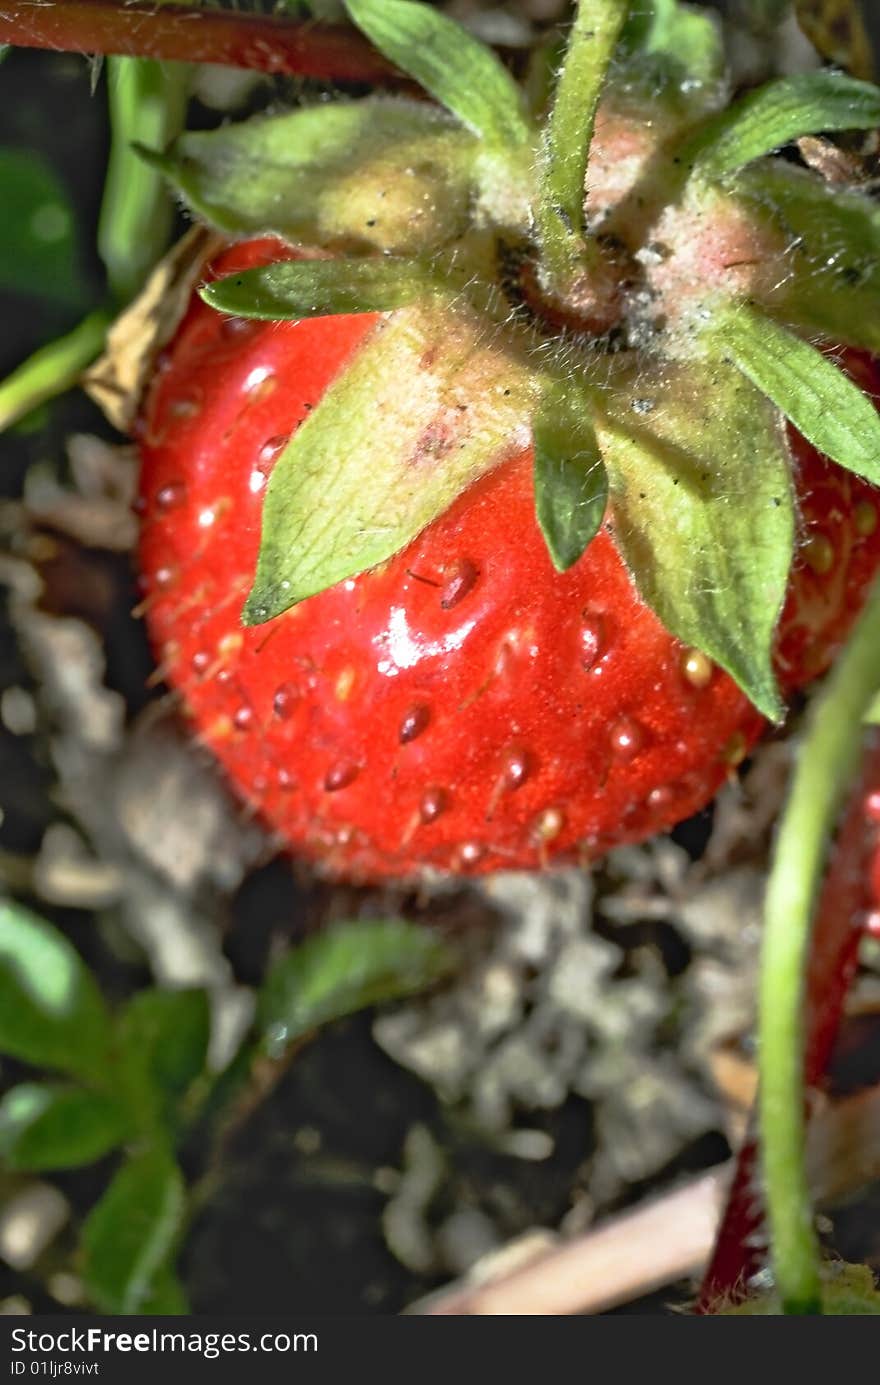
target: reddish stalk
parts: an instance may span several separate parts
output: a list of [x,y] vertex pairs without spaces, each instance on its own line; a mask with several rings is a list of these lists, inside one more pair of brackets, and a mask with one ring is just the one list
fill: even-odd
[[299,75],[328,81],[409,85],[409,81],[352,27],[263,15],[175,5],[157,7],[149,3],[119,3],[115,0],[19,0],[4,4],[0,13],[0,42],[25,47],[227,65],[274,74]]
[[[880,904],[877,881],[872,880],[872,866],[880,851],[880,813],[876,812],[880,781],[880,732],[872,730],[866,735],[860,779],[848,803],[830,858],[817,909],[806,987],[807,1019],[805,1063],[805,1083],[808,1091],[821,1085],[840,1026],[846,995],[856,968],[861,925]],[[753,1138],[748,1139],[740,1152],[736,1173],[710,1265],[701,1288],[699,1310],[706,1313],[720,1297],[743,1298],[746,1281],[764,1265],[765,1251],[759,1173],[759,1152]]]

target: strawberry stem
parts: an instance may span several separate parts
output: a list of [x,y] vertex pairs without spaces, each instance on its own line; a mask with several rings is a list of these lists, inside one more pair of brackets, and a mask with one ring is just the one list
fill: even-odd
[[409,85],[407,79],[352,28],[274,16],[202,9],[195,5],[168,5],[157,8],[153,3],[119,3],[115,0],[13,0],[0,10],[0,44],[212,64],[222,64],[269,73],[305,76],[331,81]]
[[584,206],[586,175],[597,107],[608,67],[629,10],[629,0],[580,0],[557,86],[545,138],[544,167],[537,214],[545,288],[562,295],[578,275],[596,265],[598,258],[597,246],[586,234]]
[[874,590],[846,648],[814,710],[810,731],[801,753],[780,828],[766,896],[765,927],[759,999],[759,1037],[761,1060],[759,1119],[765,1190],[774,1266],[784,1312],[802,1315],[820,1312],[819,1248],[814,1228],[805,1164],[805,1038],[804,1005],[813,916],[830,837],[858,763],[864,716],[880,684],[880,584]]
[[68,334],[40,349],[0,383],[0,432],[12,425],[41,405],[77,383],[81,374],[102,349],[110,319],[109,313],[98,309],[87,317]]

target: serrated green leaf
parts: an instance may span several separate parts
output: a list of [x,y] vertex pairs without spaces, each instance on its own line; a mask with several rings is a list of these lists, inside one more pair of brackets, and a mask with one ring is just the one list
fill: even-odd
[[527,142],[530,131],[524,116],[521,95],[516,83],[492,51],[453,20],[426,5],[404,0],[345,0],[349,16],[383,54],[414,79],[476,135],[500,149]]
[[[525,355],[521,356],[512,338],[487,334],[485,322],[464,304],[449,306],[437,297],[399,310],[375,326],[351,363],[295,433],[277,461],[266,492],[261,546],[255,584],[244,609],[244,623],[261,624],[307,597],[392,557],[453,502],[462,489],[497,464],[518,443],[526,445],[536,386]],[[357,447],[351,446],[352,420],[357,419]]]
[[535,501],[537,518],[552,560],[558,572],[565,571],[579,559],[599,528],[605,512],[608,495],[608,481],[595,433],[590,402],[584,393],[570,384],[554,383],[546,391],[533,423]]
[[754,308],[742,304],[717,313],[713,326],[725,353],[744,375],[756,385],[815,447],[846,468],[873,483],[880,484],[880,415],[871,401],[827,356]]
[[721,77],[725,66],[723,45],[719,25],[710,15],[678,0],[643,0],[633,7],[623,37],[624,48],[638,54],[640,59],[658,59],[668,64],[679,77],[686,76],[696,81],[707,82]]
[[779,414],[736,369],[719,360],[657,367],[652,375],[643,366],[618,380],[622,389],[628,382],[635,413],[597,416],[597,433],[609,476],[612,520],[616,539],[641,594],[670,632],[684,643],[699,648],[730,673],[765,716],[778,721],[784,713],[771,661],[774,635],[783,603],[793,554],[795,522],[787,443]]
[[204,301],[217,310],[241,317],[268,320],[293,320],[337,314],[384,312],[404,305],[438,286],[429,267],[416,261],[389,257],[358,260],[346,259],[286,261],[244,271],[213,283],[200,290]]
[[293,242],[351,250],[426,254],[456,238],[467,224],[474,161],[478,142],[430,104],[380,97],[355,102],[336,102],[226,125],[214,131],[183,134],[163,156],[141,149],[142,157],[164,170],[192,210],[220,230],[236,235],[273,232]]
[[182,1230],[186,1207],[185,1187],[182,1174],[167,1149],[158,1146],[133,1156],[124,1164],[86,1220],[82,1231],[83,1273],[84,1284],[97,1309],[107,1313],[130,1314],[139,1312],[163,1280]]
[[147,989],[136,993],[119,1015],[117,1031],[117,1051],[121,1083],[135,1120],[144,1128],[162,1121],[173,1125],[175,1106],[205,1067],[210,1035],[210,1013],[207,993],[202,989]]
[[108,1095],[74,1086],[62,1086],[39,1083],[19,1084],[6,1093],[0,1103],[0,1160],[13,1170],[44,1171],[79,1167],[101,1158],[120,1143],[127,1131],[126,1114],[118,1101]]
[[729,176],[748,163],[781,147],[802,135],[826,131],[868,129],[880,125],[880,90],[872,84],[827,71],[797,75],[770,83],[744,96],[731,107],[706,123],[680,153],[682,161],[691,164],[694,176],[716,180]]
[[450,970],[453,956],[445,943],[428,929],[400,920],[366,920],[339,924],[297,946],[270,968],[259,999],[258,1024],[263,1048],[277,1058],[288,1044],[312,1029],[365,1008],[416,993],[438,980]]
[[76,244],[76,226],[71,202],[66,190],[49,165],[33,150],[0,148],[0,185],[3,189],[3,210],[0,219],[0,289],[37,296],[74,309],[86,303],[87,295],[80,272]]
[[776,160],[745,169],[736,180],[735,198],[747,207],[752,215],[781,228],[790,238],[787,254],[786,272],[765,302],[774,313],[794,325],[821,334],[828,340],[880,352],[880,207],[865,194],[834,189],[808,171]]
[[0,1051],[26,1062],[89,1078],[104,1079],[110,1042],[109,1018],[95,982],[76,950],[56,928],[9,900],[0,900]]

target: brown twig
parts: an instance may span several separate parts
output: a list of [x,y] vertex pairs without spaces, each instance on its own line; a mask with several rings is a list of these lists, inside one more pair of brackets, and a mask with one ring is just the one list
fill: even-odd
[[296,75],[330,81],[405,86],[408,80],[353,28],[275,16],[203,9],[192,5],[154,5],[146,2],[120,3],[116,0],[15,0],[0,9],[0,43],[89,54],[112,54],[233,66],[274,74]]
[[[434,1315],[560,1315],[600,1313],[701,1271],[711,1252],[718,1214],[733,1173],[733,1161],[553,1249],[541,1252],[505,1275],[479,1283],[465,1281],[443,1290],[408,1311]],[[880,1176],[880,1086],[817,1111],[808,1131],[808,1163],[812,1190],[818,1205],[832,1203]]]

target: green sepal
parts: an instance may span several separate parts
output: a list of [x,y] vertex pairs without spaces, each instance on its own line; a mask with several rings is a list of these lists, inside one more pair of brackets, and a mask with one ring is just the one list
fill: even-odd
[[694,176],[710,179],[726,178],[752,161],[768,154],[803,135],[826,131],[870,129],[880,124],[880,90],[872,84],[823,70],[769,83],[746,95],[729,108],[705,123],[680,152],[681,163],[690,165]]
[[752,306],[742,304],[716,312],[713,329],[725,354],[757,388],[765,394],[809,442],[837,463],[874,484],[880,484],[880,415],[871,401],[827,356]]
[[576,563],[598,530],[605,512],[608,496],[608,480],[597,442],[589,396],[574,384],[554,381],[546,389],[533,423],[535,504],[538,522],[555,568],[562,573]]
[[719,25],[709,14],[677,0],[642,0],[632,10],[622,37],[622,52],[634,56],[641,65],[647,60],[655,69],[666,70],[674,80],[688,79],[700,82],[714,82],[722,77],[725,67],[724,49]]
[[880,207],[863,193],[835,189],[806,170],[775,159],[742,171],[735,182],[734,195],[754,216],[780,228],[789,239],[786,255],[786,273],[763,302],[778,316],[809,332],[819,332],[829,340],[880,353]]
[[646,369],[643,364],[617,379],[632,405],[626,412],[620,393],[606,399],[595,425],[609,475],[611,510],[615,538],[641,595],[669,631],[683,643],[701,649],[731,675],[763,714],[776,722],[785,714],[772,664],[773,638],[785,595],[793,555],[795,518],[787,441],[778,413],[737,370],[717,359]]
[[220,311],[241,317],[268,320],[296,320],[325,315],[385,312],[402,306],[441,286],[430,267],[415,260],[385,257],[361,259],[316,259],[281,262],[241,272],[206,286],[199,291],[208,305]]
[[364,253],[374,250],[398,254],[428,253],[458,237],[467,227],[477,141],[442,112],[426,103],[380,97],[354,102],[335,102],[230,124],[213,131],[184,133],[163,155],[141,148],[141,156],[164,171],[191,210],[218,230],[235,235],[275,233],[289,241]]
[[[245,624],[262,624],[307,597],[391,558],[453,502],[463,489],[495,465],[518,444],[526,446],[536,387],[528,359],[511,336],[487,334],[485,320],[462,302],[450,303],[437,296],[399,310],[378,323],[347,368],[292,437],[273,470],[264,503],[262,539],[255,583],[242,615]],[[352,419],[357,419],[356,444],[352,445]]]
[[346,8],[352,20],[383,54],[414,79],[481,140],[502,150],[528,141],[531,132],[524,115],[521,92],[512,77],[491,50],[453,20],[426,5],[404,0],[346,0]]
[[129,1129],[126,1113],[120,1103],[110,1095],[71,1085],[65,1086],[47,1083],[25,1083],[11,1088],[0,1102],[0,1159],[9,1168],[17,1170],[42,1171],[80,1167],[100,1159],[120,1143]]

